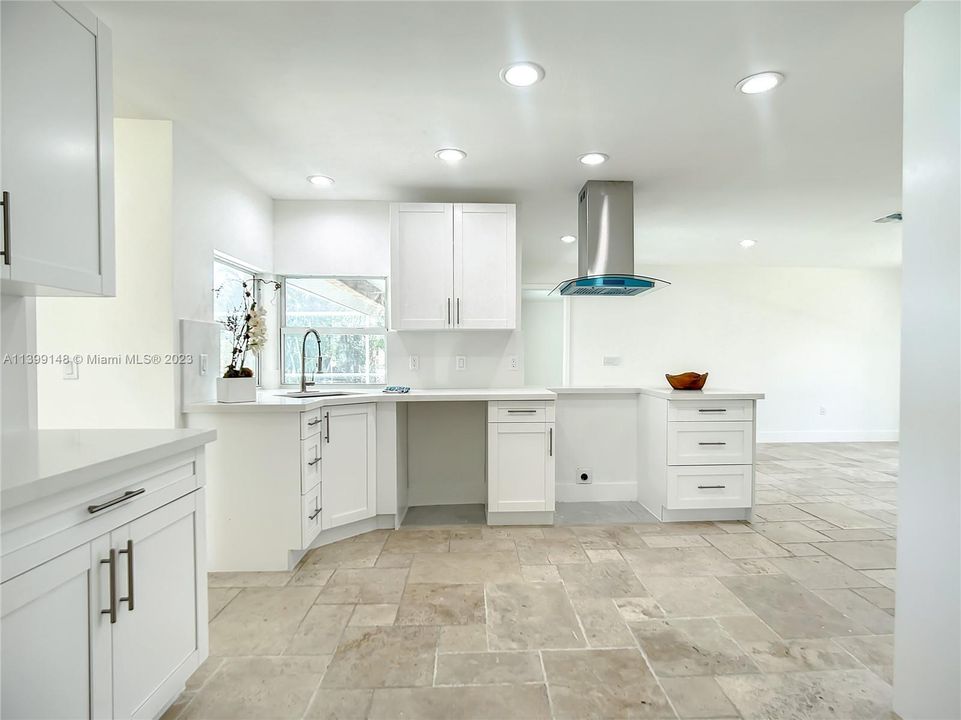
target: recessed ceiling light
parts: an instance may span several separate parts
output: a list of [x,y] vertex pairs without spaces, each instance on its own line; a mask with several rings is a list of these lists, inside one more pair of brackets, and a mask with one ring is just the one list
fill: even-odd
[[333,178],[327,176],[321,175],[312,175],[307,177],[307,179],[311,184],[319,186],[328,187],[332,186],[335,182]]
[[784,75],[780,73],[772,71],[765,71],[747,77],[738,82],[736,86],[737,90],[745,94],[756,94],[766,92],[772,90],[784,81]]
[[569,244],[576,242],[577,238],[572,235],[565,235],[560,238],[561,242]]
[[465,151],[455,148],[443,148],[435,151],[435,157],[445,162],[452,164],[460,162],[467,157],[467,153]]
[[739,245],[743,248],[751,248],[756,245],[756,241],[752,239],[744,239],[739,242]]
[[534,62],[524,61],[510,64],[502,69],[500,75],[502,80],[509,85],[516,87],[528,87],[540,81],[544,78],[545,74],[544,68]]
[[583,164],[592,166],[599,165],[605,162],[609,159],[609,156],[603,153],[592,152],[581,155],[578,159]]

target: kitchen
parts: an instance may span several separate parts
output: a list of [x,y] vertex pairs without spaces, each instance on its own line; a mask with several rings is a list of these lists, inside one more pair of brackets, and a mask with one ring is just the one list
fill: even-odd
[[[911,462],[908,439],[933,419],[909,414],[911,348],[899,340],[918,321],[906,277],[933,277],[906,242],[911,224],[888,221],[927,191],[901,180],[901,71],[905,68],[905,110],[926,118],[928,100],[906,93],[940,59],[901,51],[903,33],[939,33],[930,17],[958,11],[955,3],[838,5],[823,47],[810,43],[825,21],[806,3],[755,6],[648,3],[370,3],[107,3],[3,3],[3,41],[3,715],[11,717],[601,717],[794,716],[813,687],[847,717],[922,716],[953,701],[927,677],[923,697],[907,659],[925,650],[931,621],[912,604],[920,582],[949,583],[950,558],[931,566],[923,516],[896,509]],[[843,94],[845,79],[825,72],[828,57],[856,47],[853,77],[883,76],[867,102]],[[712,39],[748,25],[765,39],[759,59],[737,41],[716,65],[709,60]],[[671,390],[664,374],[709,373],[702,390]],[[923,161],[925,132],[904,120],[904,144]],[[25,66],[40,68],[61,99],[53,105]],[[940,102],[951,102],[950,73],[936,75]],[[838,117],[828,124],[812,109],[830,98]],[[647,93],[624,92],[641,70]],[[950,430],[952,404],[945,406],[937,431]],[[896,534],[898,614],[894,616]]]

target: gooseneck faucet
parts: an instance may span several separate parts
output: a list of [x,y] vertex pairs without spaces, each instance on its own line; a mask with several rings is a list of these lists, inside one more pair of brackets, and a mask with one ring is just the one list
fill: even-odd
[[318,349],[317,368],[319,373],[322,369],[322,358],[319,334],[314,329],[308,329],[304,335],[302,345],[301,368],[301,379],[300,390],[302,393],[306,391],[308,385],[314,385],[314,382],[307,383],[306,378],[305,362],[306,358],[306,346],[307,338],[311,333],[315,337]]

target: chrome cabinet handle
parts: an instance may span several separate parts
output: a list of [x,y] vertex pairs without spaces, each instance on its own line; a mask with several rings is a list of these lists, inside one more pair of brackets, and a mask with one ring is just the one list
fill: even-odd
[[10,265],[10,225],[9,221],[10,209],[10,205],[9,192],[3,190],[0,204],[3,208],[2,225],[3,242],[2,246],[3,264]]
[[507,409],[508,414],[530,414],[538,412],[536,409]]
[[315,519],[320,513],[321,512],[321,508],[317,508],[312,514],[308,516],[308,519],[311,520]]
[[727,487],[724,485],[697,485],[698,489],[723,489]]
[[724,446],[728,443],[724,442],[699,442],[698,444],[701,446]]
[[698,411],[700,413],[722,413],[727,412],[727,408],[709,408],[703,409],[699,408]]
[[313,426],[319,424],[322,420],[318,417],[317,419],[308,421],[307,424],[309,426]]
[[87,506],[88,512],[92,514],[96,513],[123,502],[146,492],[144,487],[139,489],[128,491],[119,496],[100,504]]
[[117,620],[117,604],[116,581],[116,563],[117,553],[116,549],[110,548],[108,559],[100,561],[101,565],[106,563],[109,567],[109,609],[101,610],[101,614],[109,615],[111,624],[115,624]]
[[456,324],[460,326],[460,298],[456,298]]
[[126,602],[128,605],[128,611],[134,611],[134,544],[132,540],[128,540],[126,544],[126,549],[116,551],[118,555],[127,554],[127,580],[128,588],[126,597],[120,597],[118,602]]
[[553,427],[549,428],[549,456],[553,456]]
[[447,298],[447,322],[448,326],[452,325],[451,318],[451,298]]
[[327,412],[323,415],[326,421],[326,432],[325,441],[328,445],[330,442],[330,423],[329,412]]
[[316,458],[310,461],[307,462],[308,466],[313,466],[317,464],[321,459],[320,457],[316,457]]

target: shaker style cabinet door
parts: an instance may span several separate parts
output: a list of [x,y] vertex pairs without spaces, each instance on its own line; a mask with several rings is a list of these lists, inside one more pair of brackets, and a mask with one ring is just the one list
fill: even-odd
[[0,588],[2,651],[2,675],[0,695],[0,715],[5,718],[81,718],[110,716],[109,677],[110,658],[109,654],[110,618],[99,611],[109,608],[109,568],[98,561],[109,558],[106,537],[76,548],[4,583]]
[[68,9],[49,1],[12,0],[1,3],[0,84],[3,117],[0,146],[0,180],[3,192],[3,232],[4,292],[26,295],[70,294],[111,295],[115,293],[114,251],[112,74],[109,30],[84,8],[70,2]]
[[453,327],[454,300],[453,279],[453,206],[449,204],[424,203],[420,204],[393,204],[390,209],[391,255],[390,295],[391,330],[433,330]]
[[516,327],[516,306],[518,289],[516,270],[515,206],[491,204],[456,204],[454,210],[454,326],[463,329],[512,329]]
[[555,450],[554,423],[488,423],[488,509],[492,512],[554,511],[554,460]]
[[112,532],[110,545],[117,551],[119,560],[117,572],[118,622],[112,626],[114,718],[155,717],[194,668],[183,666],[202,643],[199,622],[206,623],[206,583],[197,583],[197,553],[202,551],[203,534],[198,532],[197,524],[203,521],[202,491],[164,506]]
[[322,526],[324,530],[372,517],[376,514],[376,460],[375,405],[368,403],[325,408],[324,437],[323,441],[321,494],[322,500]]

